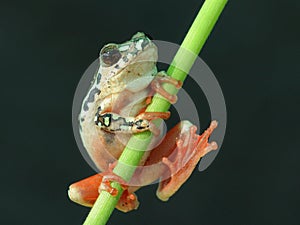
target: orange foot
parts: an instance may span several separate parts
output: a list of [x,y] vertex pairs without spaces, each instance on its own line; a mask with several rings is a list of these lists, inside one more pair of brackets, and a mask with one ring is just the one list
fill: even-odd
[[[99,195],[99,190],[103,180],[103,173],[100,173],[87,178],[70,185],[68,192],[69,198],[73,201],[83,206],[92,207]],[[126,188],[123,192],[116,206],[117,209],[121,211],[126,212],[136,209],[140,205],[136,195],[134,193],[130,193]],[[107,187],[112,191],[108,191],[114,195],[117,195],[117,191],[112,188]],[[105,184],[103,189],[107,190],[106,189]],[[110,182],[109,184],[108,186],[110,186]]]
[[106,191],[112,195],[112,196],[116,196],[118,195],[118,191],[117,189],[112,187],[111,184],[112,181],[118,182],[121,186],[123,190],[127,190],[128,189],[128,185],[126,181],[124,179],[117,175],[113,173],[113,170],[117,163],[117,161],[113,162],[115,163],[110,163],[108,169],[108,171],[104,172],[101,173],[102,177],[102,181],[100,186],[99,187],[99,193],[102,191]]
[[171,155],[169,158],[165,157],[161,160],[167,167],[169,172],[164,175],[166,176],[161,179],[163,180],[160,184],[157,191],[157,195],[161,200],[166,201],[172,196],[189,177],[200,159],[202,157],[209,152],[217,149],[217,143],[213,142],[209,143],[208,140],[209,137],[213,131],[217,126],[217,121],[212,121],[209,128],[200,136],[196,134],[196,126],[190,126],[189,130],[181,134],[177,142],[177,146],[176,153]]

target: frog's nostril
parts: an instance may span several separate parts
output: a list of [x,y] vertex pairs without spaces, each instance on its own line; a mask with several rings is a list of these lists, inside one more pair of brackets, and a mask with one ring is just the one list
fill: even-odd
[[108,66],[111,66],[118,62],[121,57],[122,56],[117,47],[118,46],[112,45],[110,45],[105,47],[101,50],[100,55],[102,62]]
[[149,39],[144,39],[141,45],[142,49],[143,49],[150,43]]

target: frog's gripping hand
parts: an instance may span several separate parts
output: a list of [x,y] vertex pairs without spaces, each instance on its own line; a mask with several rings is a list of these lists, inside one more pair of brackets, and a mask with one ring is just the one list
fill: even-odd
[[[150,94],[151,98],[153,94],[157,93],[163,97],[167,100],[172,104],[175,104],[177,101],[177,96],[169,93],[164,89],[162,85],[165,83],[171,84],[175,86],[176,89],[180,89],[182,86],[182,82],[171,77],[167,75],[168,74],[164,71],[160,71],[156,76],[154,80],[152,81],[151,85],[152,93]],[[149,99],[147,99],[147,102],[150,103]]]

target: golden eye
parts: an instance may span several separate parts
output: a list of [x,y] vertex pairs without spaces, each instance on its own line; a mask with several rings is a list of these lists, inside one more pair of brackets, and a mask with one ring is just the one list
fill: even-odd
[[104,46],[100,52],[100,55],[102,62],[108,66],[111,66],[118,62],[122,55],[121,55],[120,51],[119,51],[117,46],[113,44],[109,44],[111,45]]

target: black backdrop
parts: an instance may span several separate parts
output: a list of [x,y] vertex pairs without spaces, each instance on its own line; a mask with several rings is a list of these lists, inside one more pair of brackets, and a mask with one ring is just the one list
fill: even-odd
[[[179,44],[202,3],[196,0],[176,1],[69,1],[34,1],[1,1],[0,6],[1,109],[1,224],[81,224],[89,210],[69,201],[66,193],[69,184],[94,173],[80,155],[73,136],[71,118],[72,101],[76,86],[86,67],[97,57],[99,49],[107,42],[122,42],[138,31],[144,31],[154,38]],[[299,67],[295,64],[299,57],[299,3],[295,1],[230,1],[203,50],[201,56],[215,73],[223,90],[228,110],[228,124],[226,136],[220,153],[209,169],[202,173],[195,171],[190,179],[168,203],[161,203],[155,196],[156,186],[152,185],[138,191],[141,204],[139,210],[126,214],[115,211],[108,224],[201,224],[205,225],[228,224],[234,225],[271,224],[299,224],[299,149],[297,137],[299,133]]]

